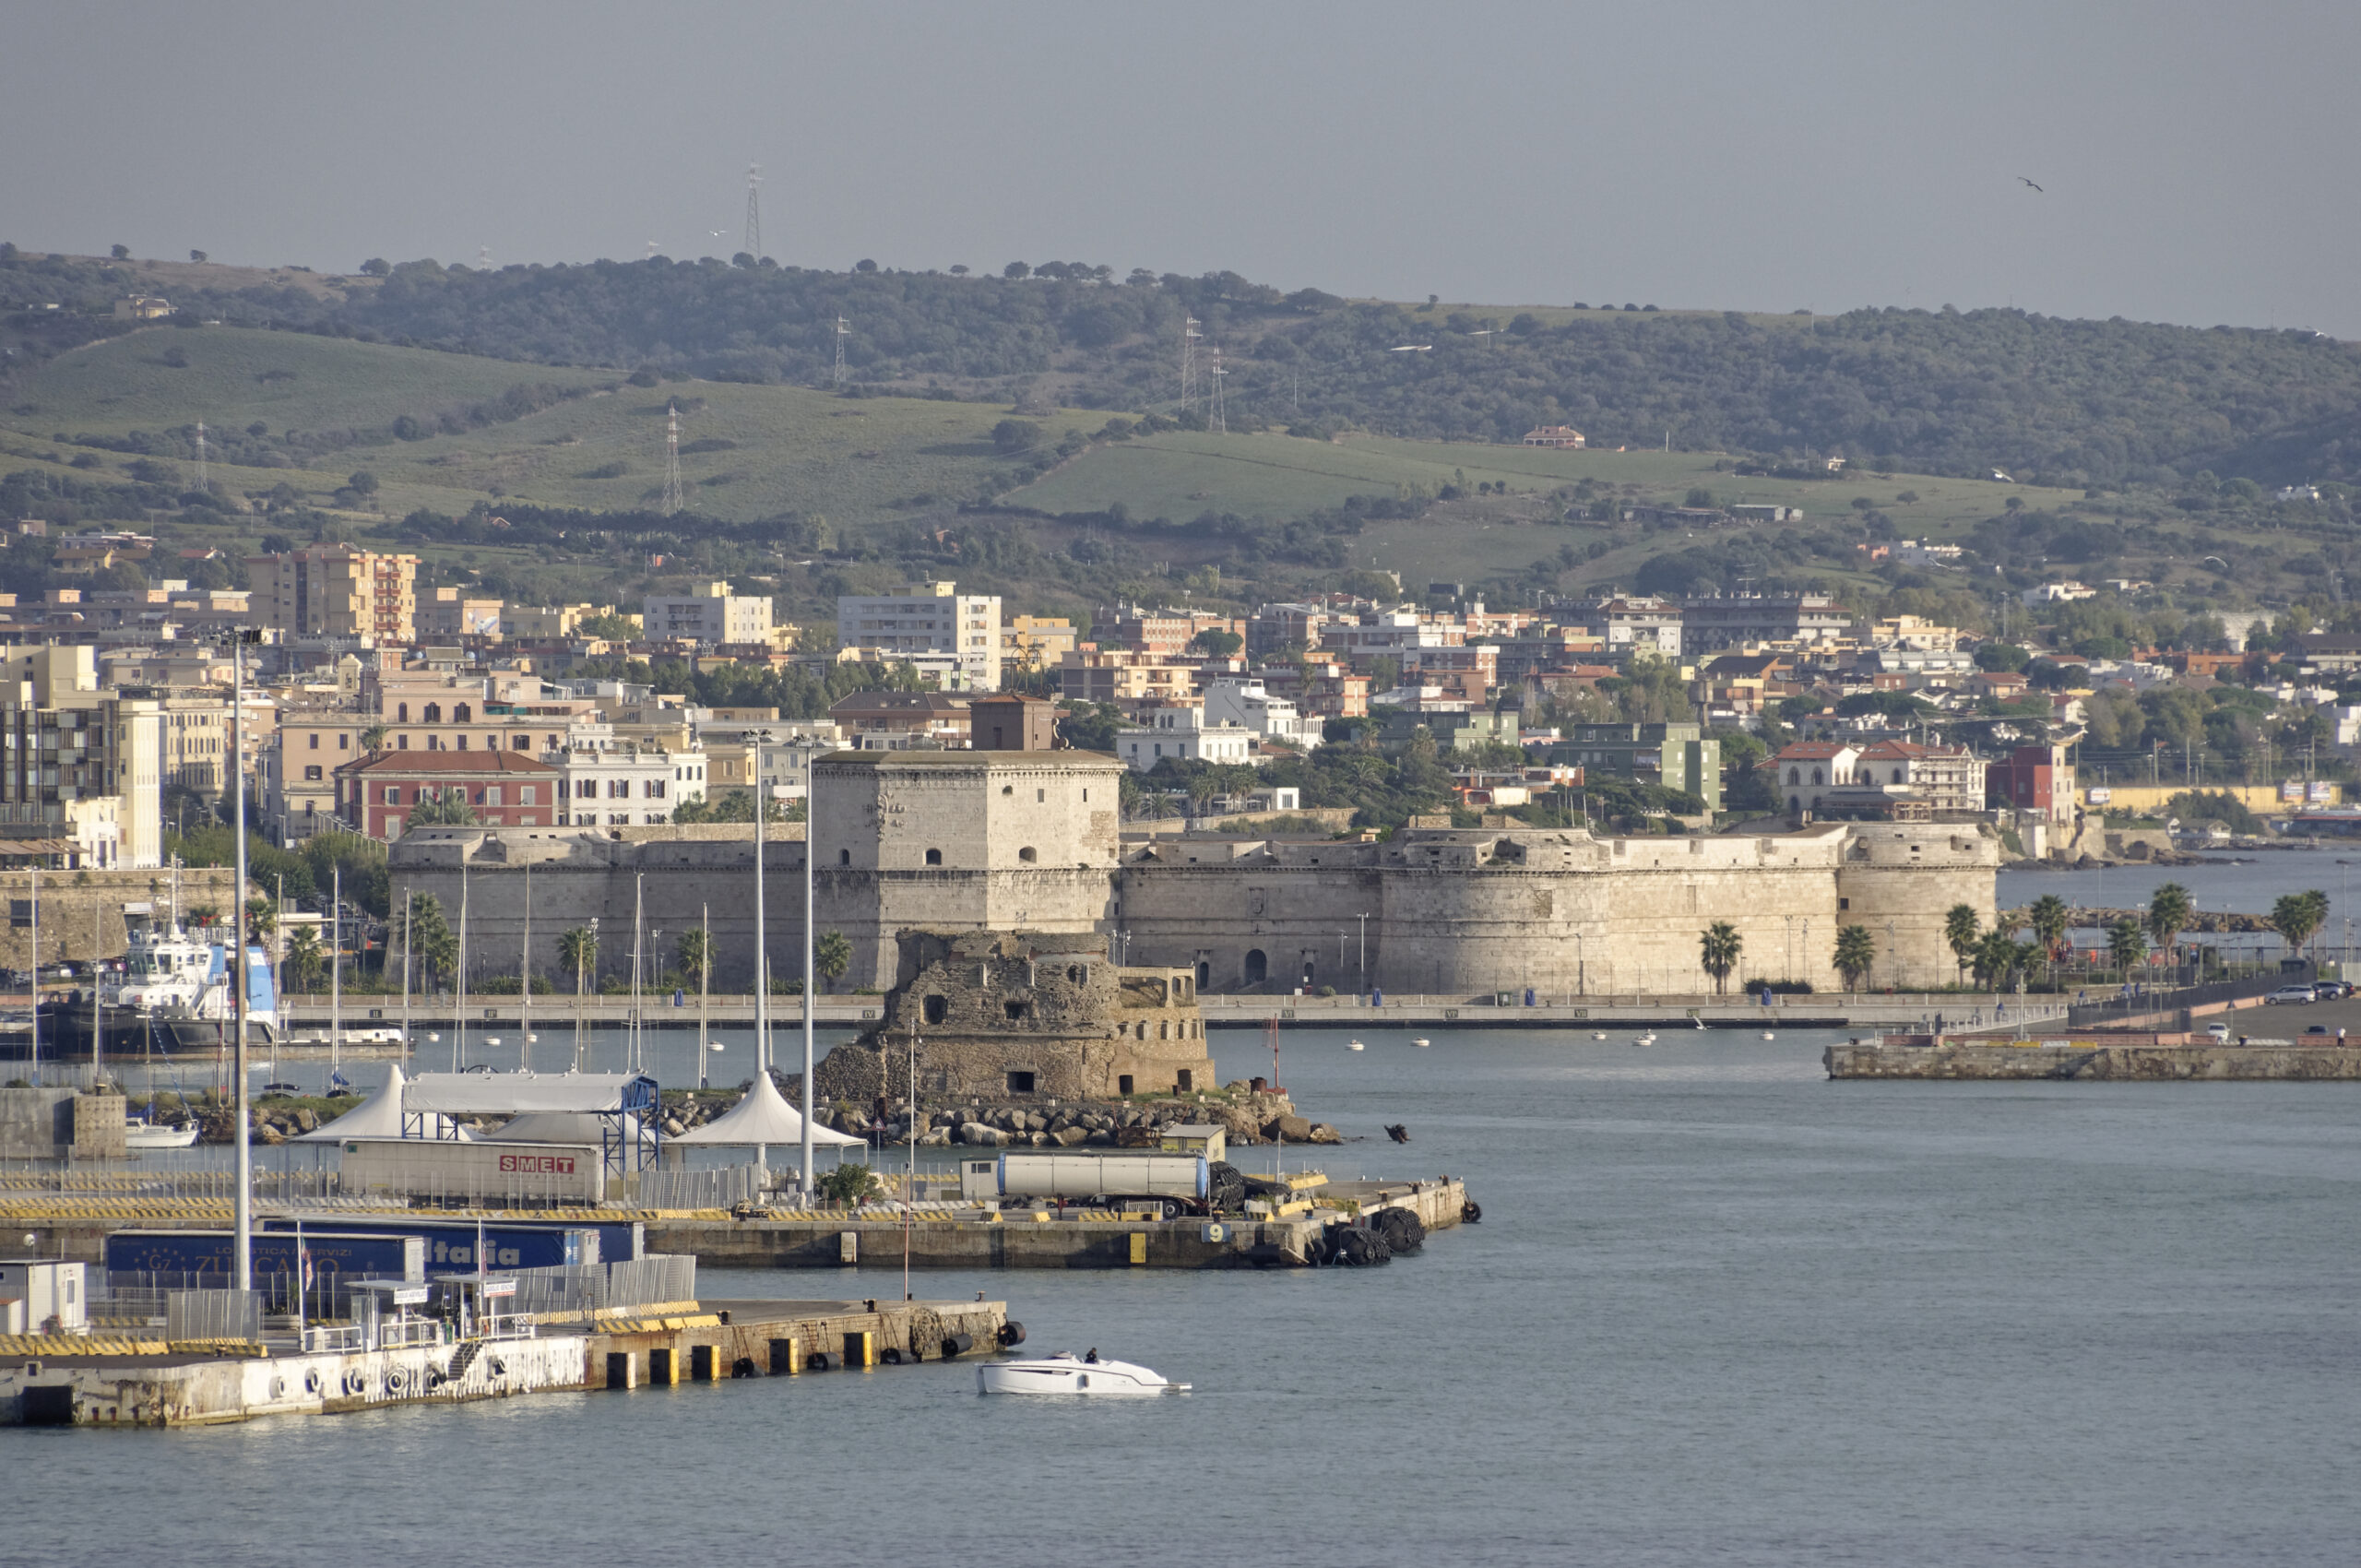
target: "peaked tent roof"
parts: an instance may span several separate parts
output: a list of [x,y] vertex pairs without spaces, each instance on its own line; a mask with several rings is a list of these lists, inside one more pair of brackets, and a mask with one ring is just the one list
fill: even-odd
[[[752,1090],[732,1109],[705,1125],[669,1140],[673,1145],[774,1146],[801,1145],[803,1130],[802,1117],[784,1099],[767,1071],[757,1072]],[[815,1146],[861,1145],[865,1141],[816,1124],[811,1129]]]
[[[402,1138],[404,1098],[408,1081],[397,1063],[392,1063],[386,1082],[361,1103],[336,1119],[309,1133],[297,1134],[291,1142],[326,1142],[350,1138]],[[447,1138],[452,1134],[446,1119],[436,1115],[429,1131],[429,1136]],[[473,1136],[462,1128],[458,1134],[463,1140]]]

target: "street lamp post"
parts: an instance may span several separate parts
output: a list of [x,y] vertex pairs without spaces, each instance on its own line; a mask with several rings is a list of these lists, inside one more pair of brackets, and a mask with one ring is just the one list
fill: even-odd
[[[756,745],[755,792],[757,817],[754,841],[755,900],[754,1027],[755,1032],[754,1055],[757,1076],[769,1071],[768,993],[769,985],[766,935],[765,878],[767,786],[762,776],[762,751],[774,739],[769,731],[757,731],[753,738]],[[767,1170],[767,1146],[756,1145],[757,1164]]]
[[[814,1102],[814,1036],[816,837],[816,754],[821,747],[816,736],[807,736],[801,749],[806,803],[805,849],[804,969],[802,997],[802,1030],[803,1062],[801,1099],[801,1177],[802,1191],[808,1202],[815,1185],[813,1130]],[[915,1107],[916,1084],[910,1086]]]
[[1369,992],[1366,950],[1366,923],[1369,917],[1365,911],[1356,916],[1358,922],[1358,990],[1365,1003]]

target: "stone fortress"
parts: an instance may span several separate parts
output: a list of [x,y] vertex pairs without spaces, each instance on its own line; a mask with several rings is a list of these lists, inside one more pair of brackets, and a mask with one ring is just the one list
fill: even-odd
[[[1441,994],[1513,992],[1561,996],[1697,992],[1713,989],[1700,964],[1699,934],[1716,920],[1737,927],[1744,952],[1729,986],[1756,978],[1839,987],[1830,958],[1841,926],[1866,926],[1877,947],[1869,985],[1907,989],[1952,982],[1958,968],[1941,932],[1947,910],[1964,903],[1992,922],[1999,845],[1975,825],[1825,824],[1768,836],[1597,837],[1578,829],[1405,830],[1387,843],[1201,837],[1125,844],[1120,834],[1121,762],[1097,753],[974,751],[836,753],[813,763],[816,926],[848,937],[854,960],[834,990],[891,989],[905,964],[899,932],[920,930],[1111,937],[1121,964],[1186,973],[1199,992],[1286,993],[1299,988]],[[423,828],[403,836],[390,852],[397,921],[406,891],[433,892],[455,926],[466,897],[471,977],[516,975],[530,880],[532,968],[571,991],[557,948],[564,932],[598,920],[601,973],[628,973],[635,899],[650,970],[668,961],[682,934],[710,921],[718,991],[752,988],[754,830],[742,825],[682,828]],[[772,973],[801,977],[805,847],[801,825],[773,825],[764,852]]]
[[1120,968],[1109,960],[1107,937],[1097,935],[918,930],[899,933],[900,966],[882,1022],[854,1044],[833,1049],[815,1071],[814,1091],[825,1099],[907,1099],[913,1053],[921,1096],[958,1099],[1038,1094],[1068,1099],[1192,1093],[1216,1084],[1191,975],[1181,970]]

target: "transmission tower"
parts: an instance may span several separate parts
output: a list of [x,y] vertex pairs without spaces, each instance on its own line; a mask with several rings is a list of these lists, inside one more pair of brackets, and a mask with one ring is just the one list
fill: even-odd
[[196,424],[196,486],[199,491],[204,491],[208,485],[208,456],[205,423],[200,420]]
[[1201,324],[1193,317],[1185,318],[1180,364],[1180,407],[1184,410],[1193,407],[1196,394],[1195,343],[1202,336],[1196,329]]
[[679,461],[679,422],[677,404],[668,406],[668,422],[666,472],[662,510],[668,517],[678,511],[682,505],[682,481]]
[[488,245],[479,244],[479,270],[487,272],[492,269],[491,255]]
[[744,228],[744,250],[758,260],[762,255],[758,191],[761,181],[758,164],[750,164],[747,172],[747,189]]
[[833,384],[839,388],[847,384],[848,375],[845,355],[845,339],[849,330],[845,319],[840,316],[836,320]]
[[1211,350],[1212,357],[1209,378],[1209,400],[1208,430],[1217,433],[1226,433],[1226,422],[1223,395],[1223,379],[1226,374],[1221,362],[1221,351],[1217,345]]

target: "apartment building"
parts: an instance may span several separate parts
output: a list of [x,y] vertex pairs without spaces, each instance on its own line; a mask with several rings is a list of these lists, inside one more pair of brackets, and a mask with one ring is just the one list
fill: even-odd
[[558,826],[564,805],[562,771],[548,762],[515,752],[480,751],[386,753],[344,764],[336,769],[338,814],[349,828],[386,842],[397,838],[421,805],[446,801],[465,802],[480,823],[499,826]]
[[643,636],[651,640],[667,639],[715,646],[764,644],[771,641],[773,607],[769,597],[732,595],[727,581],[712,581],[694,592],[680,595],[651,595],[643,600]]
[[152,699],[126,698],[99,689],[93,649],[86,645],[19,650],[6,660],[6,684],[0,688],[0,856],[12,863],[73,869],[154,867],[161,863],[162,728],[159,704]]
[[382,638],[408,644],[416,637],[415,575],[419,558],[410,554],[380,553],[340,543],[311,546],[285,553],[249,558],[253,614],[258,624],[296,634]]
[[997,596],[961,596],[953,581],[913,584],[898,596],[840,596],[837,606],[838,642],[872,650],[887,662],[913,661],[929,657],[950,660],[943,677],[947,690],[996,691],[1001,686],[1002,601]]
[[563,812],[559,826],[658,826],[666,823],[676,805],[704,801],[706,790],[706,765],[701,747],[677,753],[629,745],[603,745],[577,742],[546,754],[545,760],[556,767],[561,777]]
[[1166,758],[1221,764],[1251,764],[1258,737],[1243,726],[1232,721],[1209,719],[1204,707],[1193,705],[1156,709],[1146,715],[1142,726],[1121,729],[1116,733],[1116,753],[1133,771],[1146,773]]

